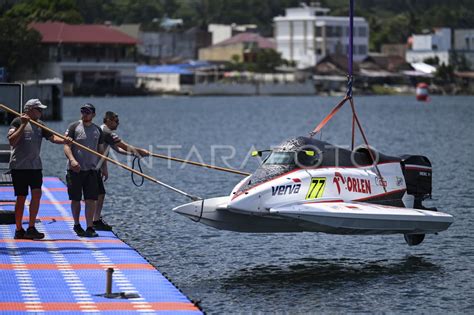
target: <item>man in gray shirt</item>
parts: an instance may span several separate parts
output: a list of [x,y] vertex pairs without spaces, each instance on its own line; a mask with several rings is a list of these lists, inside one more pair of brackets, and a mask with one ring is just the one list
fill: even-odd
[[[115,131],[117,130],[119,123],[119,118],[117,114],[111,111],[107,111],[104,116],[103,120],[104,124],[100,126],[103,133],[105,150],[107,155],[110,148],[119,153],[126,155],[145,156],[149,156],[150,152],[144,149],[132,146],[121,139]],[[94,216],[94,227],[96,230],[111,231],[112,227],[103,221],[101,214],[106,193],[102,177],[104,176],[98,176],[98,182],[99,192],[98,199]],[[101,160],[98,167],[102,164]]]
[[[31,123],[30,120],[43,124],[39,119],[42,114],[42,109],[48,108],[37,99],[31,99],[24,104],[24,114],[14,119],[11,124],[8,134],[8,139],[11,146],[11,154],[9,166],[11,173],[16,198],[15,209],[15,218],[16,224],[15,239],[42,239],[46,235],[37,231],[35,224],[36,218],[39,210],[40,200],[42,193],[41,189],[42,183],[42,165],[40,154],[42,139],[45,138],[54,143],[59,144],[71,143],[71,138],[65,140]],[[24,207],[29,188],[31,188],[31,200],[29,208],[29,226],[26,233],[22,226]]]
[[[74,230],[78,236],[91,237],[96,237],[98,236],[93,227],[93,218],[96,206],[96,202],[98,197],[98,177],[97,166],[99,161],[99,157],[91,153],[81,149],[75,145],[65,145],[64,150],[65,154],[68,159],[67,173],[66,178],[69,197],[71,201],[71,208],[74,220]],[[104,152],[103,143],[103,135],[99,126],[95,125],[92,121],[95,116],[95,108],[92,104],[86,103],[81,108],[81,120],[75,122],[69,125],[65,135],[70,137],[77,142],[89,148],[102,154]],[[80,202],[84,195],[85,205],[85,213],[87,225],[86,231],[81,227],[79,219],[81,210],[81,206]],[[103,176],[108,176],[107,171],[107,164],[103,163],[101,169]]]

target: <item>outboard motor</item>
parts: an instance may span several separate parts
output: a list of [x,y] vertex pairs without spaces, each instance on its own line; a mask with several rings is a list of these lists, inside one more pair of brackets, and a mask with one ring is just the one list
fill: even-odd
[[402,170],[404,175],[407,189],[407,194],[415,196],[414,204],[414,208],[418,209],[433,210],[437,209],[430,209],[426,208],[422,205],[422,201],[428,198],[431,198],[432,188],[432,170],[431,163],[427,157],[415,155],[403,155],[401,162]]
[[[401,162],[402,169],[405,179],[407,190],[407,194],[414,196],[414,204],[412,208],[436,211],[436,208],[427,208],[422,205],[422,201],[428,198],[431,198],[432,188],[432,170],[431,163],[427,157],[415,155],[403,155]],[[405,234],[404,236],[406,243],[410,246],[419,245],[425,239],[425,234]]]

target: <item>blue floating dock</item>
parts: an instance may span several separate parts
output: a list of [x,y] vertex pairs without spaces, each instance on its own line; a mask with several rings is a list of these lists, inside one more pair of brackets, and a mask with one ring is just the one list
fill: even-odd
[[[202,312],[165,277],[142,257],[139,253],[122,241],[111,232],[98,231],[100,238],[79,238],[73,231],[73,222],[66,187],[57,177],[45,177],[41,204],[36,228],[47,235],[44,240],[14,240],[15,225],[0,225],[0,314],[11,314],[64,312],[81,314],[85,313],[128,314],[144,313],[153,314],[202,314]],[[102,296],[105,292],[107,268],[114,268],[112,292],[136,293],[140,297],[128,299],[110,299]],[[13,211],[15,197],[11,186],[0,186],[0,209]],[[28,209],[26,205],[24,222],[27,222]]]

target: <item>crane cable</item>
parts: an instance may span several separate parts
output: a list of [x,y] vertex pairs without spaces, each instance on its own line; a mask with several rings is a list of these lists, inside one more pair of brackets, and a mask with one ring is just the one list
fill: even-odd
[[[316,127],[308,136],[312,137],[317,134],[334,116],[347,101],[350,102],[352,113],[352,126],[351,147],[354,151],[355,135],[355,126],[356,124],[362,136],[371,159],[375,166],[376,172],[382,183],[385,182],[381,173],[378,167],[378,162],[375,158],[359,120],[355,110],[355,107],[353,99],[353,25],[354,7],[353,0],[349,0],[350,6],[349,22],[350,26],[348,52],[348,78],[346,95]],[[382,185],[385,192],[387,192],[386,185]]]

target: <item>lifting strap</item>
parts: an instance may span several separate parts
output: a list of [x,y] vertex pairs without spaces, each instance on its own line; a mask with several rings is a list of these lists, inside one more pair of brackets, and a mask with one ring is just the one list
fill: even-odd
[[340,103],[335,106],[332,110],[317,126],[310,134],[310,137],[312,137],[320,131],[332,118],[339,110],[349,98],[346,96]]
[[[350,4],[350,11],[349,22],[350,26],[348,60],[348,75],[347,90],[346,95],[331,111],[316,127],[310,134],[310,137],[312,137],[320,131],[335,115],[349,99],[351,105],[352,115],[352,126],[351,145],[351,149],[354,150],[355,140],[355,125],[357,124],[358,129],[359,129],[372,161],[375,165],[374,164],[378,176],[381,180],[382,184],[384,181],[377,164],[377,162],[368,142],[367,138],[364,132],[357,115],[355,110],[355,106],[353,100],[352,88],[353,86],[353,19],[354,9],[353,0],[349,0]],[[385,184],[383,185],[384,191],[387,192]]]

